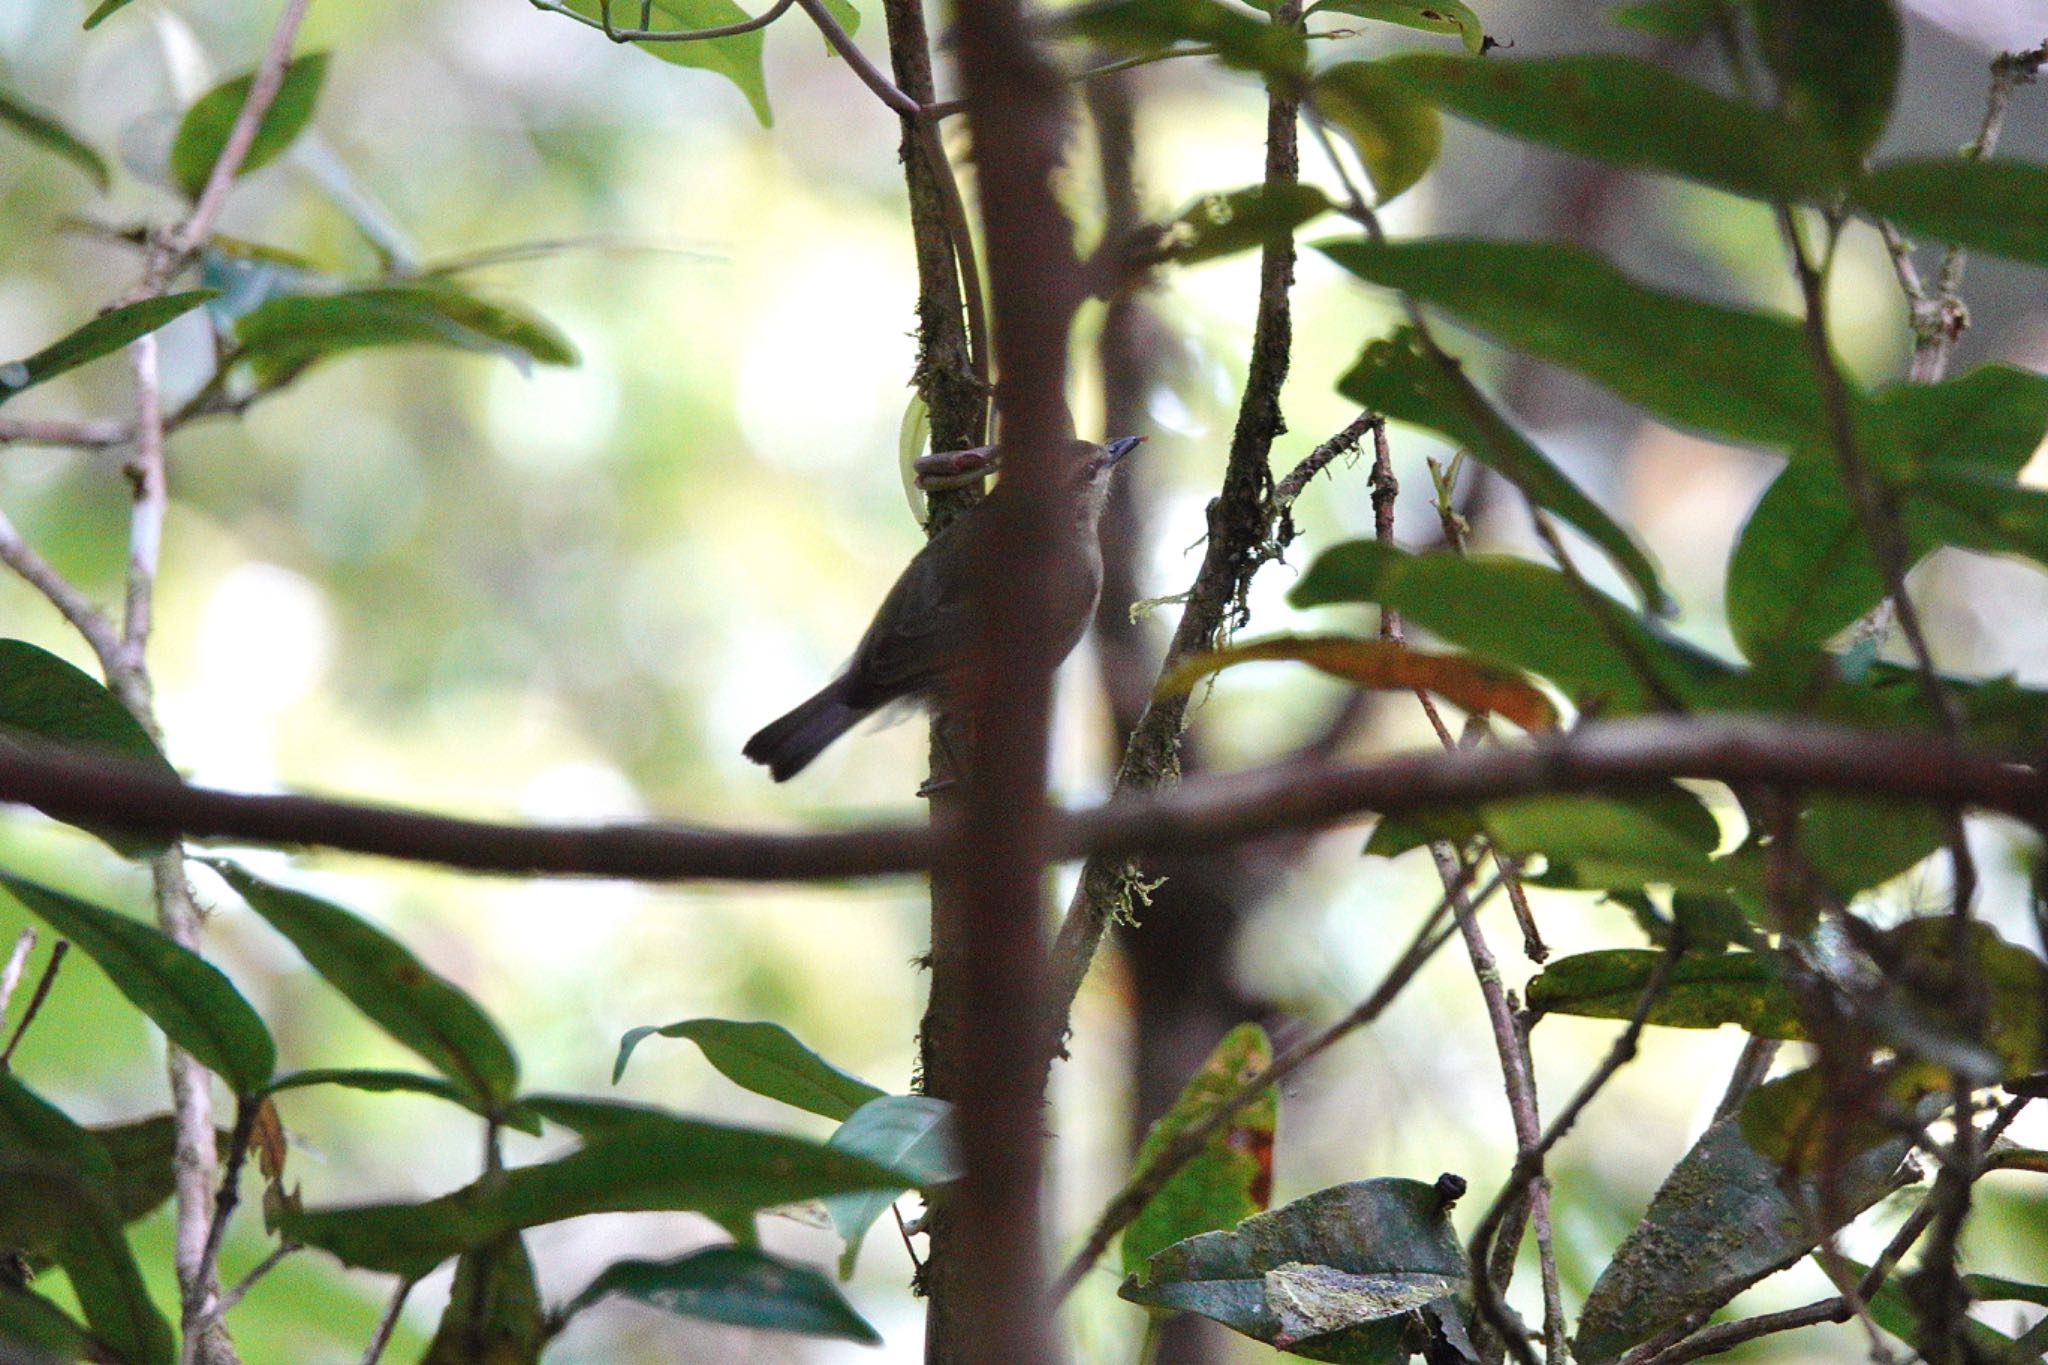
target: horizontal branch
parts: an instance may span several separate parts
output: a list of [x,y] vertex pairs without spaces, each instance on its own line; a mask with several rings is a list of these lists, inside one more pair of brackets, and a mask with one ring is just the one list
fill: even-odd
[[[1525,745],[1407,754],[1361,763],[1301,760],[1187,782],[1176,790],[1056,815],[1050,836],[1055,857],[1070,859],[1101,852],[1201,851],[1282,831],[1527,795],[1640,789],[1673,778],[1873,794],[2004,813],[2039,827],[2048,821],[2048,789],[2034,768],[1995,753],[1953,747],[1933,737],[1745,717],[1654,717],[1597,723]],[[303,796],[238,794],[182,784],[145,768],[41,748],[0,749],[0,802],[32,805],[61,820],[167,835],[337,849],[489,873],[592,876],[654,881],[794,881],[911,873],[928,868],[934,844],[929,827],[903,822],[824,832],[738,831],[675,823],[543,826],[474,821],[384,806]]]

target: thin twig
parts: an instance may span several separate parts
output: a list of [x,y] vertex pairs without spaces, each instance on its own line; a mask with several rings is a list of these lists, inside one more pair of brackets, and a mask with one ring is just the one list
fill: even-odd
[[[1214,1103],[1199,1119],[1179,1131],[1106,1205],[1080,1249],[1053,1284],[1053,1301],[1063,1300],[1117,1237],[1180,1169],[1202,1152],[1210,1139],[1242,1108],[1353,1033],[1377,1020],[1454,930],[1442,925],[1452,905],[1449,893],[1423,921],[1415,936],[1373,993],[1341,1019],[1285,1051],[1268,1066]],[[1471,868],[1458,881],[1456,894],[1462,895],[1470,882]],[[1482,903],[1499,884],[1497,880],[1472,899]]]
[[395,1329],[406,1301],[417,1281],[403,1278],[396,1287],[380,1319],[362,1357],[361,1365],[377,1365],[379,1360]]
[[61,446],[88,449],[102,449],[124,444],[132,438],[132,430],[124,424],[105,420],[70,421],[54,419],[0,419],[0,446],[13,444]]
[[904,117],[922,119],[927,115],[924,107],[900,90],[865,54],[846,31],[822,0],[795,0],[853,72],[889,109]]
[[215,1306],[214,1315],[216,1319],[223,1317],[241,1302],[246,1295],[265,1277],[291,1255],[303,1249],[303,1244],[285,1239],[239,1281],[221,1294]]
[[27,961],[37,940],[37,933],[33,925],[22,927],[3,970],[0,970],[0,1018],[4,1018],[5,1012],[25,970]]
[[69,948],[69,942],[60,938],[53,944],[53,949],[22,1016],[16,1025],[4,1049],[0,1051],[0,1071],[5,1071],[11,1064],[12,1058],[50,993]]
[[218,1260],[228,1227],[239,1201],[239,1184],[258,1113],[265,1100],[245,1098],[239,1101],[205,1242],[183,1309],[185,1342],[195,1345],[205,1329],[225,1315],[225,1307],[219,1305],[216,1275]]
[[4,512],[0,512],[0,561],[49,601],[92,649],[109,679],[120,673],[124,662],[120,635],[108,616],[28,544]]
[[1469,1250],[1471,1282],[1479,1315],[1521,1365],[1540,1365],[1521,1330],[1491,1281],[1489,1273],[1491,1246],[1518,1188],[1543,1174],[1547,1154],[1573,1127],[1581,1114],[1619,1070],[1635,1057],[1648,1016],[1663,993],[1683,947],[1682,935],[1674,934],[1643,989],[1623,1031],[1595,1071],[1585,1081],[1535,1145],[1521,1148],[1509,1177],[1472,1238]]

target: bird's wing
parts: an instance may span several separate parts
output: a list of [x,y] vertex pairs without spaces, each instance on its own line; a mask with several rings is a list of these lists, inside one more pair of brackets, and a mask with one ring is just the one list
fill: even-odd
[[952,572],[940,572],[956,522],[911,561],[885,598],[869,630],[857,648],[847,676],[864,703],[879,704],[930,690],[944,678],[946,660],[958,658],[958,641],[967,618],[965,564],[951,564]]

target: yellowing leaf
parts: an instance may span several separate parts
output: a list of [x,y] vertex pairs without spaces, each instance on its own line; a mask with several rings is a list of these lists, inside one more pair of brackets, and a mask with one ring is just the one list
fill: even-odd
[[1517,672],[1467,656],[1431,654],[1386,641],[1340,637],[1284,636],[1237,645],[1187,660],[1160,679],[1155,695],[1170,696],[1185,692],[1205,676],[1240,663],[1267,660],[1286,660],[1306,663],[1330,675],[1361,686],[1378,689],[1420,689],[1432,692],[1468,711],[1494,713],[1529,731],[1552,729],[1559,723],[1555,707],[1546,695]]

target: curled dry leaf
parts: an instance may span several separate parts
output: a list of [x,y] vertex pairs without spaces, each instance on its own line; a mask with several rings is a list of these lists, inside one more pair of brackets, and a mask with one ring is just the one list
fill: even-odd
[[1468,656],[1427,653],[1386,641],[1342,637],[1282,636],[1232,646],[1189,659],[1161,678],[1155,693],[1163,697],[1185,692],[1203,677],[1240,663],[1264,660],[1288,660],[1306,663],[1332,676],[1372,689],[1425,689],[1468,711],[1494,713],[1530,731],[1555,729],[1559,719],[1554,705],[1542,691],[1515,671]]

